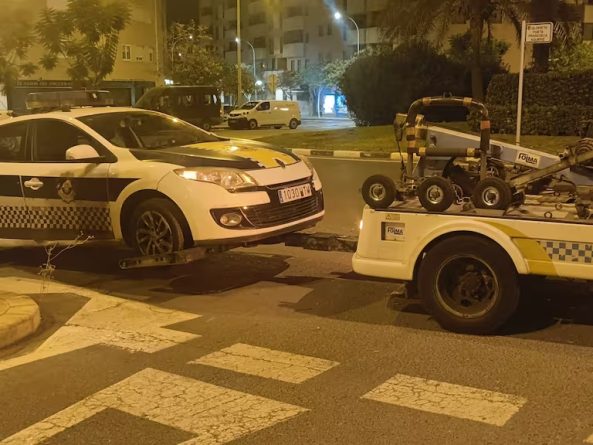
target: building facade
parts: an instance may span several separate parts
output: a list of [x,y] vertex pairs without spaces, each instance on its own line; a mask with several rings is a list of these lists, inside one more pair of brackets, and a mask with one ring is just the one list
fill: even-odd
[[[111,91],[118,105],[132,105],[149,88],[163,83],[166,28],[164,8],[164,0],[127,0],[131,13],[131,21],[120,34],[118,53],[113,71],[100,87]],[[67,75],[67,62],[61,58],[54,70],[45,70],[41,67],[30,77],[20,79],[16,86],[8,91],[7,104],[9,108],[16,110],[24,110],[24,99],[29,92],[52,91],[71,88],[72,84]],[[68,0],[4,0],[29,13],[33,24],[44,8],[65,9]],[[44,53],[41,45],[36,45],[28,52],[28,60],[36,64]]]

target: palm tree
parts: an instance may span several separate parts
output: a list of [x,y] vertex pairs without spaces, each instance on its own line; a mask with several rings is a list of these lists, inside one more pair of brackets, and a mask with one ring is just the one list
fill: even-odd
[[415,40],[442,39],[457,15],[469,19],[469,28],[471,36],[471,65],[472,95],[479,100],[484,100],[482,65],[481,61],[482,43],[485,29],[489,30],[495,12],[500,11],[515,24],[518,30],[525,11],[524,3],[512,0],[391,0],[388,4],[382,26],[385,37],[392,42],[403,40]]

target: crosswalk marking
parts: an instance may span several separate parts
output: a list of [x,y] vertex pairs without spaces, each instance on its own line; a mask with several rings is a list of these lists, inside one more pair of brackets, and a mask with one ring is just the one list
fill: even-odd
[[307,411],[305,408],[268,399],[217,386],[189,378],[153,369],[148,368],[87,398],[0,442],[3,445],[38,444],[108,408],[115,409],[140,417],[191,433],[195,436],[182,444],[186,445],[214,445],[226,443],[245,435],[271,426]]
[[[200,315],[163,308],[111,296],[74,286],[52,283],[50,292],[63,293],[71,293],[89,298],[88,303],[40,346],[31,353],[0,362],[0,371],[6,369],[98,344],[103,344],[122,348],[134,352],[154,353],[201,336],[162,327],[182,322],[197,319]],[[22,293],[39,293],[40,280],[25,279],[13,277],[3,278],[0,281],[0,291],[18,291]]]
[[437,414],[441,414],[485,423],[497,426],[503,426],[526,403],[526,399],[517,396],[415,377],[398,374],[363,396],[363,398]]
[[200,364],[281,381],[291,383],[301,383],[322,373],[339,364],[338,362],[312,357],[284,352],[240,343],[189,362],[191,364]]

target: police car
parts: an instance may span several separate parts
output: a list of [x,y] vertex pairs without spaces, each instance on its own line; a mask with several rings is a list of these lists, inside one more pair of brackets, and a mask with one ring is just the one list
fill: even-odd
[[287,151],[249,140],[229,140],[204,131],[176,118],[161,113],[130,108],[102,106],[112,104],[105,92],[69,92],[65,93],[41,93],[29,98],[28,107],[37,113],[0,120],[0,238],[41,241],[74,239],[82,234],[98,239],[123,240],[141,255],[162,255],[193,247],[249,244],[313,226],[324,216],[322,185],[310,162]]

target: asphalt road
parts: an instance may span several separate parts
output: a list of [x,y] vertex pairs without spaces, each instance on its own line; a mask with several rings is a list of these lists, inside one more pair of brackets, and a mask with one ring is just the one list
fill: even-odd
[[169,269],[123,272],[116,269],[113,256],[125,254],[107,247],[85,246],[72,251],[60,259],[54,282],[42,293],[35,275],[43,258],[38,249],[12,249],[0,253],[2,264],[0,288],[31,293],[41,306],[45,328],[34,338],[0,355],[0,389],[2,396],[0,443],[89,444],[173,444],[182,443],[301,444],[532,443],[563,444],[581,443],[593,433],[592,392],[588,389],[593,383],[593,303],[582,286],[551,283],[530,292],[540,302],[519,314],[500,336],[486,337],[461,336],[443,332],[415,301],[392,298],[395,283],[369,280],[351,274],[349,254],[312,252],[276,246],[230,252],[190,265]]

